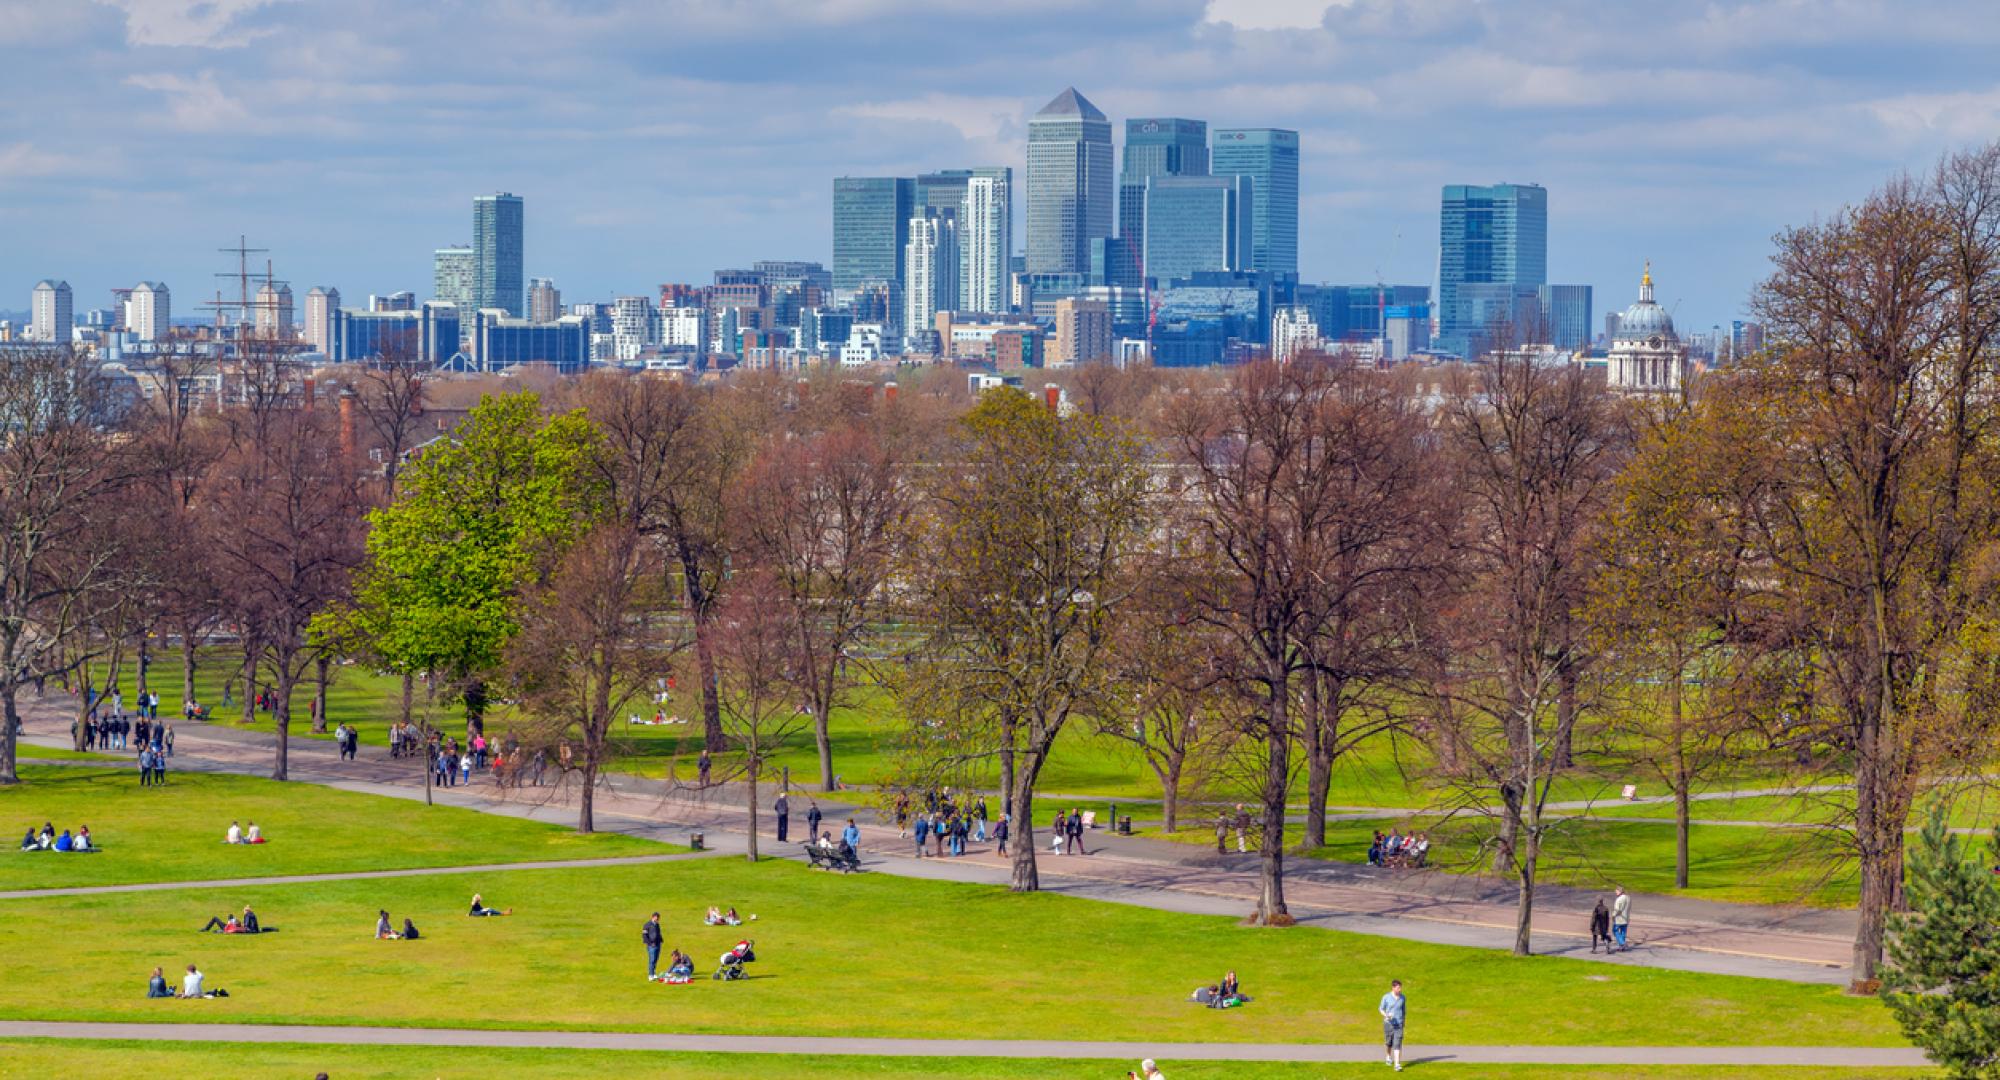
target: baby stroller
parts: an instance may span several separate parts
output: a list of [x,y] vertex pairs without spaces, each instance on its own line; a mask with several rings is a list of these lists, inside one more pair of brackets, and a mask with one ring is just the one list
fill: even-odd
[[756,960],[751,942],[746,940],[738,943],[734,948],[722,955],[717,971],[711,977],[716,980],[733,981],[748,978],[744,965]]

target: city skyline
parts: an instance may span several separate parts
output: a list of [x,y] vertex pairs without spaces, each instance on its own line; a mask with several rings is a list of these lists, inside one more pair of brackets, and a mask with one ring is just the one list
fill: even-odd
[[[110,305],[110,289],[163,280],[196,305],[213,291],[217,246],[241,232],[258,238],[296,289],[336,285],[348,296],[426,289],[436,242],[465,237],[465,201],[480,191],[511,190],[529,201],[525,273],[562,281],[566,297],[607,299],[762,259],[808,259],[830,264],[831,176],[905,176],[970,165],[1025,167],[1027,118],[1072,82],[1110,118],[1119,150],[1126,118],[1182,115],[1217,129],[1271,126],[1300,131],[1300,275],[1305,281],[1436,281],[1436,191],[1445,184],[1539,183],[1551,191],[1550,278],[1596,286],[1600,298],[1624,297],[1649,258],[1683,327],[1728,326],[1766,269],[1770,235],[1858,199],[1884,170],[1927,168],[1939,150],[2000,132],[2000,91],[1973,58],[2000,36],[1976,5],[1842,5],[1806,19],[1792,5],[1754,4],[1685,13],[1645,5],[1539,4],[1533,50],[1506,5],[1414,7],[1228,2],[1109,6],[1055,20],[1046,4],[925,18],[921,35],[981,42],[978,63],[879,70],[819,48],[828,35],[864,34],[894,15],[893,5],[801,9],[795,21],[688,9],[592,5],[568,19],[501,8],[482,21],[398,8],[396,20],[376,18],[370,5],[125,2],[120,5],[6,5],[12,23],[39,44],[0,79],[36,116],[0,138],[0,225],[9,235],[7,310],[24,310],[37,279],[68,280],[78,313]],[[1025,191],[1015,192],[1014,251],[1025,254]],[[476,35],[463,49],[429,49],[455,32]],[[742,63],[776,48],[796,64]]]

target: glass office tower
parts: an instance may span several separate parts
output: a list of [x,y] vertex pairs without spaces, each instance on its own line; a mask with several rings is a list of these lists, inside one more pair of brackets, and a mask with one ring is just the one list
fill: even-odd
[[498,308],[517,318],[524,314],[524,214],[522,199],[509,193],[475,196],[473,245],[476,265],[473,302],[475,310]]
[[1448,185],[1442,189],[1438,307],[1440,348],[1464,356],[1475,356],[1487,347],[1489,331],[1497,320],[1517,320],[1525,302],[1538,306],[1538,289],[1547,283],[1547,192],[1540,185]]
[[1299,138],[1297,131],[1262,128],[1216,129],[1213,138],[1208,171],[1217,176],[1240,175],[1251,176],[1257,200],[1252,215],[1254,236],[1251,268],[1258,271],[1297,276],[1298,270]]

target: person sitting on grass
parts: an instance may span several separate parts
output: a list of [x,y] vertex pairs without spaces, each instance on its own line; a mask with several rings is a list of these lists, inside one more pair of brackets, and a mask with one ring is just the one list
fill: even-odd
[[149,980],[146,997],[152,999],[172,998],[174,995],[168,986],[163,974],[163,968],[156,966]]
[[259,920],[250,905],[246,904],[238,921],[243,933],[256,934],[264,932]]
[[401,936],[402,940],[417,940],[420,936],[419,932],[410,918],[406,917],[404,921]]
[[213,915],[206,925],[202,928],[202,932],[215,932],[227,934],[233,934],[242,932],[241,925],[233,914],[226,918]]
[[1128,1071],[1128,1080],[1164,1080],[1164,1075],[1157,1067],[1155,1062],[1151,1059],[1146,1059],[1140,1063],[1140,1070],[1135,1072]]
[[74,846],[74,839],[66,828],[57,839],[54,845],[54,850],[58,852],[70,852]]
[[41,848],[36,832],[30,825],[26,830],[21,845],[20,850],[24,852],[37,851]]
[[55,834],[51,823],[46,822],[38,837],[38,846],[44,850],[52,850]]
[[204,977],[195,964],[190,963],[187,967],[183,982],[182,990],[178,996],[183,999],[198,999],[206,996],[204,992]]
[[260,844],[266,842],[261,833],[259,826],[255,823],[251,822],[246,831],[243,842],[249,844]]
[[88,826],[82,826],[74,839],[73,846],[73,851],[85,852],[94,850]]
[[226,833],[225,843],[233,845],[244,843],[243,833],[238,822],[233,820]]
[[1218,988],[1225,997],[1241,997],[1240,983],[1234,970],[1227,972]]
[[704,925],[715,926],[723,925],[734,926],[741,925],[742,920],[732,906],[726,913],[721,912],[716,906],[711,906],[704,918]]
[[380,910],[378,914],[378,919],[375,930],[375,937],[379,940],[397,940],[399,936],[393,926],[389,914],[386,910]]
[[511,908],[504,911],[484,906],[481,894],[475,893],[471,901],[469,917],[488,917],[508,915],[512,914]]

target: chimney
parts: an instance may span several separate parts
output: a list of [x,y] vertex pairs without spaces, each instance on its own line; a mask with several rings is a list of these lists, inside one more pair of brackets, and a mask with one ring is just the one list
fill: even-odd
[[315,379],[311,376],[306,376],[303,383],[303,395],[304,407],[309,411],[314,408],[316,402],[315,391]]
[[[354,392],[350,389],[343,389],[338,399],[340,449],[343,456],[350,457],[356,453],[356,400]],[[309,389],[311,384],[308,380]]]
[[1062,393],[1060,385],[1052,383],[1047,383],[1044,388],[1045,402],[1048,409],[1052,412],[1059,412]]
[[897,400],[898,388],[897,382],[889,381],[883,386],[885,405],[890,406],[894,406]]

